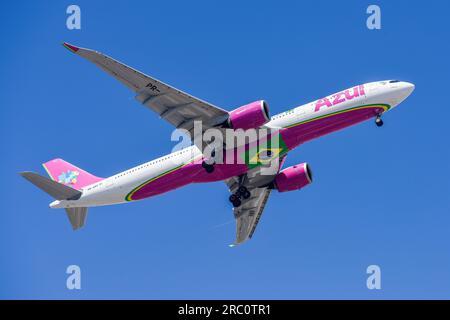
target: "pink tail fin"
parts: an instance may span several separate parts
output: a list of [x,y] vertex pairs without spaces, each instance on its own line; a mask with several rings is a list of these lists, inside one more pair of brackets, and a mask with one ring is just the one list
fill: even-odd
[[95,176],[65,161],[61,159],[53,159],[43,164],[43,166],[46,170],[50,177],[53,180],[71,187],[78,190],[86,186],[94,183],[104,179]]

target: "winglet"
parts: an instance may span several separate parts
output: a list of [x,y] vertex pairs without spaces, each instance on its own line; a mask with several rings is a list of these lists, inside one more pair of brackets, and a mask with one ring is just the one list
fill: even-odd
[[63,42],[63,46],[67,49],[74,53],[76,53],[80,48],[77,47],[70,44],[66,42]]

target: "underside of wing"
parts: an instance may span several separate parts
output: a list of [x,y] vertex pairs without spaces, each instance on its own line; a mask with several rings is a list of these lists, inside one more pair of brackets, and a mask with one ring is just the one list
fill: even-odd
[[194,121],[201,121],[204,128],[214,127],[225,122],[228,118],[228,112],[222,109],[170,86],[154,78],[144,74],[108,56],[96,51],[90,49],[80,48],[64,42],[65,47],[74,53],[90,61],[112,76],[130,89],[136,93],[136,99],[141,103],[158,114],[162,118],[177,128],[184,129],[192,132]]
[[238,245],[250,239],[253,235],[259,222],[271,192],[271,184],[283,165],[286,156],[275,159],[266,166],[260,166],[253,169],[241,176],[235,176],[225,181],[231,194],[236,194],[240,187],[245,187],[249,193],[249,197],[241,197],[239,206],[233,208],[233,213],[236,220],[236,239],[234,245]]
[[271,190],[268,188],[256,188],[250,191],[252,194],[250,198],[246,200],[242,203],[240,207],[232,209],[236,220],[236,237],[235,244],[240,244],[251,238],[252,238],[254,232],[263,212],[266,203],[269,197]]

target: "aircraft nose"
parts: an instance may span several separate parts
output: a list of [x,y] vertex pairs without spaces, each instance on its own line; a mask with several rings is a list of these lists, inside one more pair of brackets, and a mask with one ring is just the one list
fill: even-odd
[[404,97],[402,98],[405,98],[409,96],[414,90],[415,89],[415,85],[411,83],[407,82],[403,82],[401,91]]
[[394,107],[396,106],[406,99],[414,90],[415,89],[415,85],[411,83],[402,81],[394,80],[392,80],[387,83],[389,83],[389,87],[387,96],[387,102],[392,106],[390,107]]
[[394,83],[393,82],[392,87],[394,94],[394,101],[394,105],[398,104],[404,100],[412,93],[415,88],[414,84],[407,82],[405,82],[401,81],[403,82]]

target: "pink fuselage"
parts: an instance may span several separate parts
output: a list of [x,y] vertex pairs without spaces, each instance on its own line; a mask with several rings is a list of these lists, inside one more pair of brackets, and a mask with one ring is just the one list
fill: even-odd
[[[220,181],[246,173],[249,169],[246,164],[216,164],[214,172],[208,174],[201,165],[201,161],[196,161],[165,175],[135,191],[129,200],[138,200],[157,195],[186,185],[191,183]],[[372,118],[386,111],[381,107],[374,107],[354,110],[301,124],[288,128],[281,129],[280,134],[289,151],[295,148],[301,144],[322,136]]]

